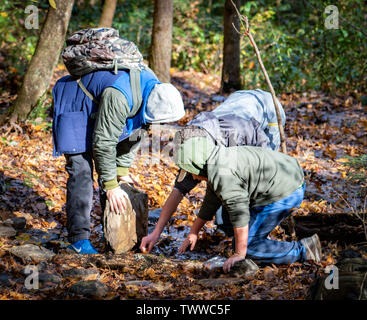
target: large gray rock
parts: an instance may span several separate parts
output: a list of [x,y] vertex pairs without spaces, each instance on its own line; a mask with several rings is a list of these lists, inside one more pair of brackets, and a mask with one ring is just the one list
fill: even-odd
[[[259,269],[259,267],[250,259],[244,259],[246,260],[239,261],[235,263],[232,267],[230,271],[230,274],[235,274],[241,276],[247,277],[255,275]],[[226,260],[227,260],[225,257],[217,256],[207,260],[204,264],[204,269],[205,269],[211,272],[223,272],[223,265]]]
[[110,211],[110,206],[108,201],[107,201],[103,219],[104,235],[107,245],[117,254],[124,253],[132,249],[141,238],[147,234],[148,220],[148,198],[147,194],[143,193],[126,183],[120,183],[120,188],[127,193],[129,199],[126,210],[120,214],[116,214]]
[[103,283],[99,281],[93,280],[89,281],[80,281],[72,285],[69,290],[73,293],[79,295],[87,297],[96,298],[102,298],[107,294],[109,290],[107,286]]
[[25,228],[26,224],[26,219],[23,217],[15,217],[5,220],[2,224],[5,226],[12,227],[17,230],[21,230]]
[[7,226],[0,224],[0,238],[3,237],[11,237],[15,236],[17,232],[13,227]]
[[57,274],[47,273],[40,273],[39,276],[39,282],[44,285],[47,283],[47,284],[58,285],[61,283],[62,283],[62,278],[61,276]]
[[32,263],[33,262],[38,263],[42,261],[47,261],[51,259],[55,254],[51,251],[42,247],[37,246],[32,244],[24,244],[26,245],[10,247],[9,251],[10,253],[22,259],[26,262],[28,263]]

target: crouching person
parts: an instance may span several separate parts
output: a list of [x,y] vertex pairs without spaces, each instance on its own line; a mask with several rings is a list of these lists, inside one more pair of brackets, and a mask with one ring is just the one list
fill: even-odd
[[303,199],[305,187],[303,172],[296,159],[282,153],[258,147],[241,146],[227,147],[216,145],[204,137],[194,137],[182,142],[177,150],[175,161],[181,169],[192,174],[195,180],[207,180],[207,192],[197,218],[192,227],[190,233],[179,249],[179,253],[185,252],[189,246],[192,251],[197,241],[199,232],[206,222],[212,220],[218,208],[222,205],[227,209],[234,232],[235,252],[225,263],[223,267],[225,273],[229,271],[235,262],[249,258],[253,259],[258,262],[284,264],[308,260],[321,261],[321,245],[317,235],[297,241],[289,242],[269,240],[268,235],[281,221],[292,213],[292,208],[299,207]]

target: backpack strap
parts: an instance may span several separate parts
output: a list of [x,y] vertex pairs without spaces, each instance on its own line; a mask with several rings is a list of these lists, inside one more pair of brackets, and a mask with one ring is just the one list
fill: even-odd
[[97,104],[99,104],[99,101],[96,99],[95,98],[86,88],[82,82],[80,78],[75,81],[77,82],[79,86],[82,90],[91,100]]
[[141,81],[141,74],[140,70],[136,69],[130,69],[130,81],[131,89],[133,100],[133,106],[131,111],[129,115],[129,117],[134,117],[140,108],[142,102]]
[[[79,77],[76,81],[79,86],[86,95],[87,96],[94,102],[97,104],[99,104],[99,102],[86,88],[82,82],[80,78]],[[93,119],[95,119],[97,115],[96,111],[95,113],[91,113],[90,116]],[[83,105],[81,109],[80,111],[83,111]]]

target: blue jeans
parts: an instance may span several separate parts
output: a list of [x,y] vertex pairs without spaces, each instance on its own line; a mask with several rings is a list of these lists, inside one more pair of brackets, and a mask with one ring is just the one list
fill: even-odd
[[[305,183],[287,197],[265,206],[254,207],[250,209],[250,213],[249,230],[247,248],[247,257],[259,262],[281,264],[286,264],[306,260],[306,248],[298,241],[289,242],[272,240],[268,239],[268,235],[279,225],[282,220],[289,216],[292,212],[291,208],[299,207],[304,197]],[[218,209],[216,221],[220,229],[224,230],[229,229],[228,223],[229,219],[224,209],[221,214]]]

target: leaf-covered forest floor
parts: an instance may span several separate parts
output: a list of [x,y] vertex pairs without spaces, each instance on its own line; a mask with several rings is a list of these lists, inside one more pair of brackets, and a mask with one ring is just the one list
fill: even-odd
[[[236,274],[211,273],[199,267],[203,261],[217,255],[228,256],[231,252],[231,240],[209,223],[194,252],[179,256],[177,251],[197,213],[205,192],[205,182],[201,183],[183,201],[163,234],[159,244],[150,255],[139,254],[137,250],[118,257],[103,254],[104,246],[102,241],[101,214],[98,193],[98,185],[95,181],[94,209],[91,215],[92,236],[91,241],[102,254],[94,256],[83,256],[67,253],[67,240],[65,207],[67,174],[64,169],[65,161],[63,157],[52,158],[52,137],[50,123],[46,121],[33,121],[16,127],[4,126],[0,130],[0,222],[13,217],[25,217],[26,228],[9,237],[0,237],[0,299],[80,299],[84,298],[127,299],[307,299],[310,285],[318,274],[322,274],[325,267],[336,262],[346,251],[354,248],[362,238],[353,238],[353,232],[340,237],[328,226],[323,225],[329,236],[322,237],[323,255],[321,263],[295,263],[287,266],[263,265],[255,276],[246,277]],[[353,94],[337,97],[315,92],[278,94],[287,116],[286,130],[288,153],[296,157],[305,171],[307,187],[304,201],[296,216],[345,215],[365,211],[366,181],[350,180],[351,170],[345,165],[348,156],[354,157],[366,154],[367,140],[367,110],[354,98]],[[149,195],[149,231],[153,227],[160,209],[171,190],[178,169],[166,153],[177,125],[163,128],[160,150],[138,154],[131,171],[137,183],[137,187]],[[198,73],[174,72],[172,81],[183,94],[187,115],[177,123],[182,126],[200,111],[211,110],[220,103],[218,77]],[[36,263],[42,275],[40,289],[27,289],[24,284],[26,276],[23,269],[30,263],[13,255],[8,249],[28,243],[40,245],[53,251],[56,255],[47,262]],[[81,279],[106,284],[107,291],[102,294],[89,295],[81,293],[74,287]],[[273,239],[290,240],[300,234],[292,235],[287,228],[279,227],[270,235]],[[55,72],[53,83],[66,72],[60,68]],[[0,102],[2,104],[14,98],[2,96]],[[356,234],[363,235],[363,229],[355,226]]]

